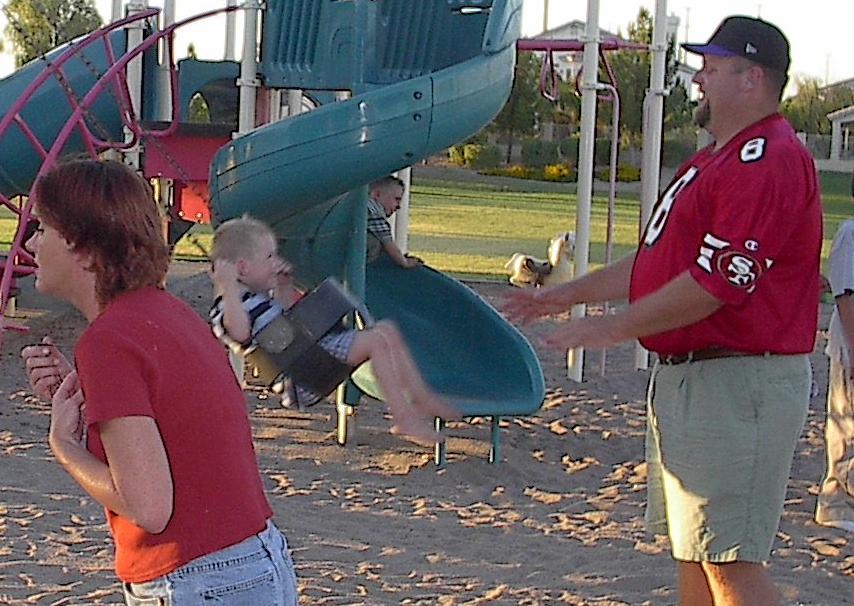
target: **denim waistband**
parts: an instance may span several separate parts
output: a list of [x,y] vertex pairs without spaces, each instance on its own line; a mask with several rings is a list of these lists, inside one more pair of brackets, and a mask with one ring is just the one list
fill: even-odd
[[253,553],[257,557],[261,557],[277,549],[282,550],[286,544],[284,537],[278,530],[270,518],[268,519],[263,530],[239,542],[216,551],[194,559],[170,573],[172,575],[180,575],[206,568],[216,568],[223,562],[235,559],[253,559]]

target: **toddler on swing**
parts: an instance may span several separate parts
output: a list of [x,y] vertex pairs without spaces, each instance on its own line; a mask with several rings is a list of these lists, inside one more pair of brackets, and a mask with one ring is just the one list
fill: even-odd
[[[211,254],[215,300],[210,312],[210,319],[215,335],[235,352],[247,356],[260,349],[266,360],[270,348],[268,344],[283,341],[298,343],[290,327],[281,318],[295,315],[303,293],[293,284],[290,264],[278,255],[275,234],[265,223],[247,216],[223,222],[214,233]],[[297,400],[301,407],[313,404],[327,396],[339,381],[315,380],[318,368],[332,368],[337,364],[346,376],[362,363],[370,361],[376,379],[393,419],[392,432],[430,441],[442,439],[432,427],[433,417],[458,418],[458,414],[425,384],[400,333],[391,322],[381,321],[364,330],[350,330],[336,327],[322,335],[290,369],[279,369],[292,378]],[[275,387],[282,388],[282,374],[273,382]],[[277,354],[287,358],[287,348]],[[323,359],[333,363],[324,365]]]

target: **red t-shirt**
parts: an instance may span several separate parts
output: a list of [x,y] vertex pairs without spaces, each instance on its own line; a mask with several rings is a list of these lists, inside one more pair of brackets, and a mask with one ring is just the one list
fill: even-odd
[[106,513],[116,547],[115,573],[123,582],[143,582],[161,576],[198,557],[239,542],[263,529],[272,513],[265,497],[255,458],[245,400],[224,351],[204,321],[184,303],[162,290],[146,288],[116,297],[90,325],[75,346],[75,361],[85,399],[84,410],[88,430],[87,448],[104,463],[106,459],[99,433],[100,422],[127,416],[146,416],[156,420],[169,462],[174,488],[173,514],[164,532],[153,536],[109,509]]
[[819,259],[822,239],[821,204],[813,160],[783,118],[777,113],[747,127],[717,152],[707,146],[682,165],[656,206],[636,254],[631,279],[630,302],[654,292],[687,270],[704,289],[724,304],[717,312],[696,323],[639,340],[646,348],[662,354],[680,354],[713,346],[752,353],[770,352],[781,354],[809,353],[813,350],[817,321]]

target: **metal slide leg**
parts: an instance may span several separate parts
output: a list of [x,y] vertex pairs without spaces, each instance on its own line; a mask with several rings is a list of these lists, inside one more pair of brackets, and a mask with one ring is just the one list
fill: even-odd
[[228,352],[228,358],[231,367],[242,390],[247,387],[245,379],[245,363],[243,355],[233,352],[229,347]]
[[352,439],[355,434],[355,407],[348,402],[347,389],[348,381],[338,387],[336,394],[337,428],[336,435],[337,442],[340,446],[344,446],[348,439]]
[[344,446],[349,438],[353,436],[355,419],[353,407],[344,403],[336,403],[337,413],[337,442],[340,446]]
[[[445,441],[441,442],[437,442],[434,447],[434,456],[435,464],[440,467],[444,467],[446,463],[446,455],[447,451]],[[444,420],[437,416],[434,421],[434,426],[436,431],[441,433],[445,429],[445,424]]]
[[496,465],[499,463],[499,439],[500,435],[499,431],[500,417],[494,415],[491,419],[491,446],[489,456],[489,463]]

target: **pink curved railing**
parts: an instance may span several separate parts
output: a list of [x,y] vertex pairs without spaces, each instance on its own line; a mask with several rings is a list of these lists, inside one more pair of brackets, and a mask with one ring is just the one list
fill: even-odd
[[[26,88],[0,121],[0,140],[11,127],[15,126],[43,160],[33,183],[53,167],[74,132],[79,132],[88,155],[93,158],[103,151],[129,149],[147,138],[166,137],[173,134],[178,125],[178,98],[177,75],[173,50],[175,30],[188,24],[221,13],[241,10],[236,5],[205,12],[175,23],[153,33],[136,46],[117,59],[108,38],[109,34],[132,23],[146,20],[159,14],[159,9],[148,9],[107,25],[93,32],[79,42],[73,43],[55,59],[48,62],[45,68]],[[130,62],[165,38],[168,46],[170,92],[172,111],[168,126],[163,129],[151,130],[142,128],[131,104],[125,69]],[[24,238],[35,200],[32,191],[22,202],[20,196],[16,204],[0,192],[0,204],[9,209],[17,216],[16,230],[5,261],[0,257],[0,347],[6,330],[26,332],[27,328],[8,319],[5,315],[15,277],[27,276],[35,271],[34,257],[24,248]],[[44,147],[21,115],[21,111],[45,83],[55,78],[60,84],[72,109],[72,113],[48,149]],[[108,68],[102,75],[95,72],[96,82],[80,101],[65,83],[63,66],[85,49],[100,41],[104,43]],[[121,123],[131,135],[126,141],[112,141],[95,137],[86,122],[88,111],[98,98],[110,87],[119,109]]]

